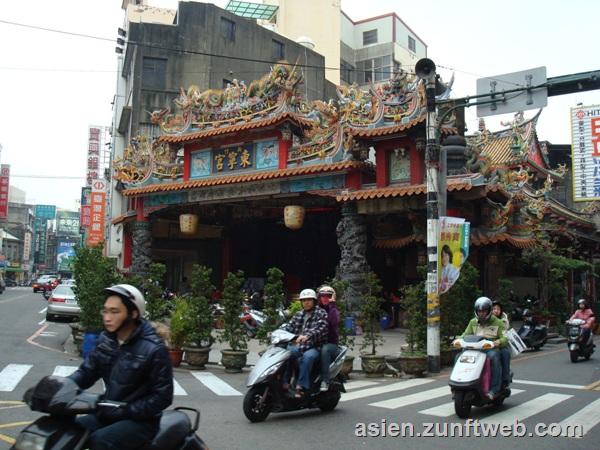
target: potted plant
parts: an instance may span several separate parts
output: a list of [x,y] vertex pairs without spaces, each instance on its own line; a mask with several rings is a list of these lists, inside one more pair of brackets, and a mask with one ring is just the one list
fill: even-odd
[[425,352],[425,347],[427,335],[427,319],[425,281],[418,282],[420,283],[405,286],[402,290],[403,296],[401,302],[405,310],[408,329],[407,334],[407,347],[401,351],[399,359],[400,367],[405,374],[421,375],[427,370],[427,355]]
[[115,261],[104,256],[102,244],[94,247],[86,247],[76,248],[73,264],[73,275],[76,283],[73,289],[80,307],[79,327],[75,325],[72,327],[74,334],[83,331],[84,337],[80,344],[84,344],[80,350],[85,350],[84,358],[94,347],[98,336],[103,329],[103,324],[100,312],[104,304],[105,298],[104,289],[120,282],[121,278],[116,269]]
[[267,280],[264,289],[265,299],[263,307],[263,312],[265,316],[265,320],[263,324],[258,330],[257,337],[261,343],[268,344],[268,334],[274,330],[280,325],[278,313],[278,308],[283,305],[285,299],[283,279],[284,273],[276,267],[272,267],[267,270]]
[[189,313],[187,317],[187,332],[184,349],[186,362],[190,365],[203,370],[208,362],[210,349],[213,342],[212,329],[212,318],[209,300],[215,288],[211,281],[212,268],[195,264],[192,271],[191,288],[191,293],[185,297],[189,305]]
[[168,336],[166,342],[173,367],[178,367],[182,361],[183,351],[182,347],[188,333],[189,322],[188,318],[190,314],[190,305],[185,297],[175,298],[175,306],[170,319],[169,324]]
[[241,372],[246,363],[247,353],[247,336],[240,321],[240,315],[242,312],[242,305],[244,298],[244,293],[242,288],[244,280],[244,275],[242,271],[235,273],[229,273],[225,279],[223,285],[222,299],[224,311],[223,317],[224,325],[223,333],[220,338],[221,342],[227,342],[230,348],[221,350],[222,356],[221,362],[225,368],[225,371],[232,373]]
[[164,287],[163,282],[166,271],[166,266],[162,263],[151,263],[149,267],[149,271],[146,277],[137,276],[131,277],[131,284],[137,285],[144,294],[146,302],[146,313],[148,320],[155,321],[165,321],[170,315],[174,308],[173,300],[167,298],[163,298]]
[[365,275],[366,291],[362,301],[360,309],[364,332],[361,350],[370,350],[370,353],[361,353],[361,366],[367,377],[381,377],[386,369],[385,356],[376,354],[377,347],[383,343],[384,341],[380,333],[380,326],[379,322],[382,311],[381,308],[383,301],[381,294],[382,287],[375,273],[368,271]]

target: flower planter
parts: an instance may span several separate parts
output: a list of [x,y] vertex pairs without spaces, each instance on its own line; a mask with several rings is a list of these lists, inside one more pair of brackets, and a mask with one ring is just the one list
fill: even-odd
[[341,369],[340,368],[340,373],[345,379],[349,378],[349,374],[351,373],[353,369],[353,365],[355,357],[351,355],[346,355]]
[[226,350],[221,350],[222,356],[221,363],[225,368],[225,372],[232,373],[237,373],[242,372],[243,367],[246,365],[246,362],[248,351],[236,351],[228,349]]
[[206,365],[209,360],[210,347],[201,347],[187,346],[182,348],[185,353],[185,360],[190,367],[196,369],[204,370]]
[[377,377],[383,377],[386,366],[385,359],[384,355],[361,355],[361,365],[362,369],[365,373],[366,377],[372,378]]
[[183,354],[183,350],[179,349],[169,349],[169,355],[173,367],[179,367],[182,361]]
[[418,377],[422,376],[427,369],[427,355],[413,355],[405,354],[400,356],[399,361],[403,372],[410,375],[418,376]]

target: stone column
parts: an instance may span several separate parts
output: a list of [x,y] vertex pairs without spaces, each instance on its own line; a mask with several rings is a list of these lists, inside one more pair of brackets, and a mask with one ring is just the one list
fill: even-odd
[[133,248],[131,272],[135,275],[145,276],[149,270],[149,266],[151,262],[151,232],[150,223],[147,221],[138,221],[133,224],[133,231],[132,235],[133,241]]
[[358,214],[354,203],[344,203],[342,206],[342,217],[336,228],[338,242],[341,252],[341,257],[336,272],[337,277],[349,283],[344,296],[343,300],[347,302],[350,310],[357,310],[361,302],[366,289],[364,274],[370,270],[366,258],[367,245],[366,224],[364,217]]

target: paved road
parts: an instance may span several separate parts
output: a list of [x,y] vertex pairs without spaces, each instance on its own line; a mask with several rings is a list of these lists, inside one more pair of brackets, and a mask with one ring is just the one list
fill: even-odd
[[[419,379],[401,379],[389,377],[371,380],[356,374],[347,386],[348,390],[335,412],[324,414],[314,410],[272,415],[264,423],[250,424],[243,415],[241,408],[247,374],[226,374],[220,367],[214,366],[205,371],[176,370],[176,405],[199,407],[203,413],[200,432],[212,449],[260,448],[265,449],[342,448],[349,449],[367,448],[386,449],[398,448],[433,449],[442,445],[454,449],[467,449],[482,444],[481,438],[472,435],[494,431],[484,427],[513,426],[516,420],[523,424],[514,430],[519,433],[525,433],[525,437],[501,437],[485,440],[485,449],[504,449],[512,445],[526,445],[528,449],[598,448],[600,413],[600,356],[589,361],[572,364],[564,347],[548,345],[540,352],[523,355],[512,361],[516,381],[513,386],[513,396],[500,408],[474,409],[472,418],[478,420],[477,427],[455,416],[447,383],[448,371],[434,377]],[[10,288],[0,298],[0,449],[6,449],[24,425],[38,416],[20,403],[24,391],[44,375],[54,373],[64,375],[75,369],[81,359],[62,351],[62,344],[68,338],[70,329],[66,324],[44,323],[44,303],[40,294],[33,294],[23,288]],[[574,425],[580,427],[570,429],[583,437],[528,436],[537,432],[556,434]],[[397,424],[407,437],[390,436],[390,424]],[[428,432],[457,435],[462,432],[463,437],[426,437]],[[102,390],[99,383],[94,389]]]

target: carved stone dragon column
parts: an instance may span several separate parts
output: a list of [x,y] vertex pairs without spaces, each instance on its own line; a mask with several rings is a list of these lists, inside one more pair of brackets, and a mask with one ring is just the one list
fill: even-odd
[[151,262],[151,232],[150,223],[147,221],[138,221],[134,223],[132,239],[133,239],[132,260],[132,265],[131,270],[133,274],[143,276],[147,275],[149,270],[149,266]]
[[362,300],[362,296],[366,291],[366,286],[364,277],[366,272],[370,270],[366,258],[367,245],[366,224],[365,218],[358,214],[354,203],[344,203],[342,206],[342,217],[336,228],[338,242],[341,252],[340,260],[336,270],[338,278],[349,283],[344,296],[343,300],[347,302],[350,310],[357,310]]

